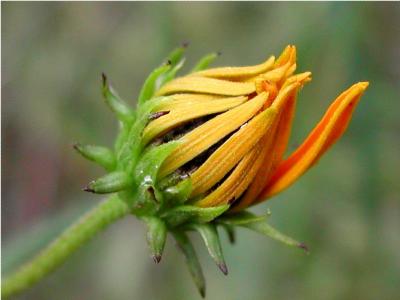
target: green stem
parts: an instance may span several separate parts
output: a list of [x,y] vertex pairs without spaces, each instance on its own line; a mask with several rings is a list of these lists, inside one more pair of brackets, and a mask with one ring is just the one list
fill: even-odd
[[95,207],[74,224],[67,229],[55,240],[33,259],[3,281],[1,289],[1,295],[5,298],[20,292],[26,289],[42,279],[46,275],[58,267],[76,250],[98,232],[117,220],[121,218],[129,213],[129,208],[127,204],[119,199],[117,195],[113,195]]

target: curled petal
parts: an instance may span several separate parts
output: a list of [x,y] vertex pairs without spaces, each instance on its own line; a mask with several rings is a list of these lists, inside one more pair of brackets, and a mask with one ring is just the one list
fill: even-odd
[[235,130],[254,116],[262,107],[268,97],[268,93],[261,93],[261,94],[247,102],[217,116],[203,124],[181,138],[181,143],[179,147],[171,153],[171,154],[165,161],[161,168],[159,175],[161,178],[171,173],[216,143],[227,135]]
[[192,197],[205,192],[211,188],[225,176],[242,158],[269,130],[276,118],[277,113],[275,109],[267,109],[252,119],[215,151],[206,161],[202,166],[191,175],[192,183]]
[[179,105],[190,105],[194,102],[197,103],[202,101],[215,100],[223,98],[227,98],[225,97],[220,95],[202,94],[197,94],[183,93],[181,94],[175,94],[167,97],[171,97],[171,101],[165,101],[161,103],[157,106],[155,110],[158,111],[163,111],[172,109]]
[[320,122],[318,124],[299,148],[285,160],[279,164],[266,186],[259,197],[260,200],[270,197],[280,192],[286,188],[318,161],[322,154],[328,150],[342,135],[345,131],[351,118],[353,112],[361,96],[368,86],[368,82],[361,82],[354,85],[340,95],[331,105]]
[[261,148],[258,143],[251,151],[246,154],[233,171],[229,176],[219,187],[204,198],[194,204],[201,207],[210,207],[225,204],[229,204],[236,199],[244,192],[251,182],[256,174],[256,172],[260,166],[260,163],[256,164],[258,160],[256,159],[260,154]]
[[255,92],[255,87],[253,83],[239,82],[234,82],[230,81],[211,78],[192,76],[188,76],[186,77],[181,77],[171,81],[161,87],[155,95],[156,96],[168,95],[169,94],[186,92],[195,93],[201,93],[221,95],[232,96],[236,96],[247,95]]
[[283,66],[284,65],[288,62],[295,63],[296,61],[296,47],[293,45],[288,45],[281,54],[278,58],[275,63],[275,67]]
[[281,160],[286,149],[290,135],[292,124],[294,117],[298,89],[296,83],[301,85],[308,81],[311,74],[310,72],[305,73],[290,77],[285,83],[281,92],[287,96],[285,98],[277,97],[274,104],[281,107],[276,123],[269,133],[260,141],[263,145],[262,153],[258,159],[262,161],[262,163],[253,181],[241,199],[239,203],[235,204],[231,211],[239,211],[251,205],[256,199],[265,186],[265,183],[271,175],[276,166]]
[[271,55],[271,57],[267,59],[264,63],[257,65],[253,66],[239,67],[225,67],[209,69],[204,71],[197,72],[192,74],[194,76],[199,76],[215,78],[228,79],[232,80],[237,79],[253,76],[263,73],[271,69],[274,65],[275,61],[275,57]]
[[221,99],[217,101],[213,100],[209,100],[193,101],[176,105],[175,107],[171,104],[169,113],[154,120],[146,127],[143,133],[143,143],[146,144],[156,137],[191,120],[204,116],[225,111],[244,103],[248,98],[244,96],[234,97]]

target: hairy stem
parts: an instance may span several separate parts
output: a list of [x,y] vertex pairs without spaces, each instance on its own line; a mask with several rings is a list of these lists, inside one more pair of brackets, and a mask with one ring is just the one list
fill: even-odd
[[113,195],[95,207],[74,224],[67,229],[57,238],[31,261],[24,265],[13,274],[12,274],[3,281],[1,289],[1,293],[4,298],[20,292],[26,289],[42,279],[42,278],[62,264],[71,254],[92,237],[107,226],[129,213],[129,208],[127,204],[119,199],[117,195]]

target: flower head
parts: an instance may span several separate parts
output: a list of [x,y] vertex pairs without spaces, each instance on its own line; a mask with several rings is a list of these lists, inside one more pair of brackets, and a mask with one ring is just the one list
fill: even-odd
[[204,279],[193,248],[185,232],[190,230],[199,231],[210,253],[222,272],[227,273],[216,227],[220,226],[226,229],[232,241],[235,226],[241,226],[254,230],[292,246],[305,248],[304,244],[298,242],[282,234],[265,222],[266,216],[256,216],[243,210],[271,197],[287,188],[319,160],[322,155],[340,138],[347,128],[353,112],[368,84],[364,82],[354,84],[335,99],[321,120],[301,145],[291,154],[285,158],[286,151],[294,118],[298,92],[311,80],[311,72],[296,73],[296,48],[288,45],[277,59],[272,56],[259,65],[243,67],[226,67],[207,69],[208,64],[218,55],[212,54],[204,57],[188,75],[176,77],[177,71],[183,66],[185,46],[178,48],[169,55],[167,62],[152,72],[146,80],[140,93],[136,112],[126,105],[103,77],[103,94],[108,105],[115,113],[120,122],[120,132],[113,150],[104,147],[76,145],[76,149],[87,158],[101,164],[109,173],[88,185],[84,190],[99,193],[118,193],[118,197],[128,204],[132,213],[142,219],[148,226],[148,242],[155,262],[160,261],[167,233],[172,233],[187,259],[189,268],[200,291],[204,295]]
[[143,132],[143,138],[146,144],[152,141],[165,143],[175,139],[181,142],[164,161],[159,171],[160,178],[171,176],[191,177],[192,189],[188,200],[199,207],[210,207],[225,204],[233,204],[233,210],[237,211],[259,202],[281,191],[291,184],[320,158],[322,154],[343,134],[360,97],[369,83],[358,83],[346,91],[336,99],[326,114],[304,143],[287,159],[283,159],[287,146],[294,115],[298,91],[311,79],[311,72],[296,74],[296,50],[294,46],[288,46],[276,61],[273,55],[260,65],[245,67],[226,67],[198,71],[171,81],[162,86],[154,95],[159,96],[167,96],[171,99],[154,110],[155,118],[147,125]]

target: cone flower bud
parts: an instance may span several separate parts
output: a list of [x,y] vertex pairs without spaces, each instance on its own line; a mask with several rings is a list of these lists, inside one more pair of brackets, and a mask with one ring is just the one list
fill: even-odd
[[293,153],[285,156],[294,117],[298,93],[311,79],[311,72],[296,73],[296,48],[288,45],[278,58],[272,56],[256,66],[206,68],[218,56],[214,53],[204,57],[189,74],[179,77],[175,76],[184,63],[183,53],[186,47],[181,47],[172,52],[165,63],[151,73],[145,82],[139,96],[137,110],[130,109],[108,83],[107,78],[103,75],[103,94],[108,105],[120,121],[120,132],[113,150],[96,146],[76,146],[77,150],[87,158],[102,165],[110,173],[90,183],[85,190],[97,193],[118,193],[118,197],[129,204],[132,213],[142,219],[147,225],[148,230],[147,241],[154,260],[160,262],[167,233],[172,233],[185,256],[191,273],[201,294],[205,294],[205,284],[201,268],[186,232],[197,231],[203,238],[211,256],[224,274],[228,272],[223,256],[216,227],[220,226],[225,229],[233,242],[235,236],[234,227],[241,226],[256,231],[290,245],[305,249],[305,245],[284,235],[265,222],[269,214],[260,217],[244,211],[248,207],[268,199],[287,188],[317,162],[320,158],[344,133],[351,119],[352,114],[368,84],[364,82],[354,84],[335,99],[321,120],[304,141]]
[[290,155],[285,154],[294,118],[298,92],[311,80],[311,72],[296,73],[296,48],[288,45],[277,59],[272,56],[257,66],[207,68],[218,55],[214,52],[201,59],[186,76],[176,77],[184,62],[183,57],[187,44],[171,52],[164,64],[154,70],[145,81],[138,97],[136,110],[132,109],[116,92],[110,85],[106,76],[102,74],[102,92],[105,102],[119,121],[119,132],[113,148],[92,145],[74,144],[75,150],[84,157],[100,165],[108,173],[84,186],[83,191],[101,194],[112,194],[65,231],[36,257],[2,282],[2,297],[6,298],[29,287],[59,266],[81,245],[102,229],[126,215],[133,214],[147,225],[147,243],[154,262],[160,263],[168,234],[172,235],[183,254],[194,282],[203,298],[206,291],[205,279],[194,247],[187,235],[187,231],[195,231],[200,235],[211,257],[223,274],[228,275],[228,270],[223,254],[217,228],[225,230],[231,243],[235,243],[237,227],[244,227],[288,245],[308,251],[307,246],[283,234],[268,223],[269,211],[258,217],[245,209],[267,199],[285,190],[318,161],[321,157],[343,134],[348,126],[355,108],[367,87],[369,82],[358,82],[347,89],[334,100],[320,121],[300,146]]

